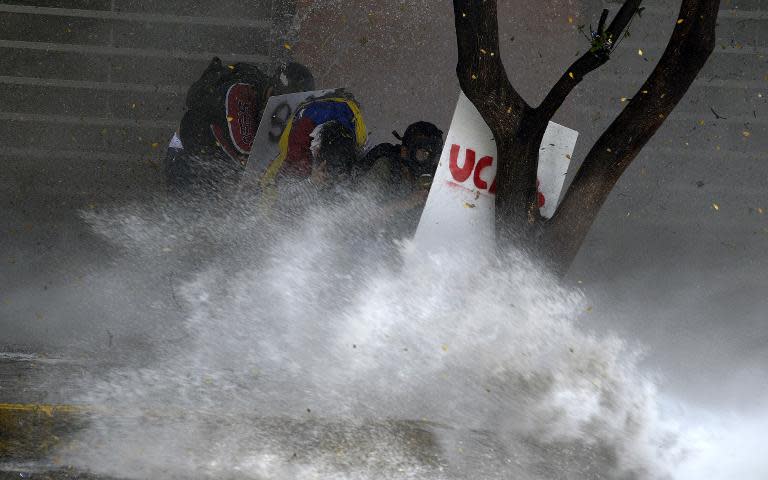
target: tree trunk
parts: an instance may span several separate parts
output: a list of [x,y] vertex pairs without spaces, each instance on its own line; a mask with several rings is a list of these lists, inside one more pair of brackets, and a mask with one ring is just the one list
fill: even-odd
[[606,29],[608,11],[603,12],[597,32],[592,32],[592,48],[567,69],[540,105],[534,109],[519,95],[510,83],[499,55],[497,11],[496,1],[453,0],[459,58],[457,73],[463,91],[478,109],[496,139],[498,155],[496,214],[497,239],[502,248],[513,245],[540,257],[559,275],[565,274],[576,255],[600,209],[621,175],[663,123],[690,87],[713,50],[719,0],[683,0],[675,28],[666,50],[659,63],[636,96],[600,138],[589,152],[553,218],[547,221],[540,216],[537,201],[537,176],[539,148],[548,123],[574,88],[590,73],[604,64],[639,10],[642,0],[626,0]]

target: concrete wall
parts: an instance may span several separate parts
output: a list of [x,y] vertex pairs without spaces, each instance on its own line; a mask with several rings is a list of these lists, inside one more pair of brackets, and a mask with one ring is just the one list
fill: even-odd
[[62,301],[51,294],[58,286],[74,284],[91,266],[105,261],[103,242],[94,239],[76,212],[119,204],[157,192],[163,184],[158,162],[183,112],[185,92],[215,54],[227,61],[248,61],[266,65],[282,52],[282,34],[293,3],[261,0],[4,0],[0,7],[0,343],[24,342],[52,332],[67,332],[68,316],[55,314]]

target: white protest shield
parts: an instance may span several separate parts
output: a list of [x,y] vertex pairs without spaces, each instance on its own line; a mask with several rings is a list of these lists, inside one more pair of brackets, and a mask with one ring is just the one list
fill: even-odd
[[553,122],[549,122],[541,143],[539,154],[539,161],[537,173],[538,181],[540,214],[546,218],[551,218],[554,214],[558,205],[564,183],[578,136],[578,132]]
[[414,239],[416,252],[427,252],[449,248],[464,252],[483,251],[494,246],[494,226],[495,198],[491,191],[496,173],[496,145],[491,132],[475,107],[462,92],[459,98],[427,200]]
[[256,133],[250,155],[246,166],[243,183],[251,185],[257,184],[271,163],[280,154],[279,141],[285,128],[298,106],[312,97],[319,97],[334,92],[334,89],[301,92],[270,97],[265,108]]
[[[496,144],[491,131],[473,104],[461,92],[447,136],[439,164],[414,240],[416,250],[421,252],[448,249],[465,253],[490,251],[495,245],[495,185],[497,152]],[[557,124],[550,122],[541,145],[538,171],[540,213],[550,218],[556,209],[578,133]]]

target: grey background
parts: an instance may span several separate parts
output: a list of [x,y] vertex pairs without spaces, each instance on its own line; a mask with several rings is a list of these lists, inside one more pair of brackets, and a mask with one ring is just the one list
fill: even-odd
[[[91,234],[75,213],[80,209],[96,209],[144,197],[160,190],[159,156],[183,109],[183,93],[214,52],[225,57],[266,63],[289,54],[313,67],[320,87],[347,86],[360,98],[373,141],[391,140],[389,133],[419,119],[431,120],[447,130],[458,90],[454,72],[456,62],[450,1],[300,1],[285,38],[281,6],[267,1],[37,1],[0,2],[0,345],[65,346],[99,328],[97,307],[84,311],[67,295],[88,272],[110,261],[110,248]],[[768,0],[722,0],[716,52],[682,103],[622,178],[598,218],[567,280],[587,293],[594,308],[583,317],[589,327],[615,330],[647,347],[649,366],[665,375],[664,389],[701,404],[764,410],[768,401],[767,259],[768,212],[768,176],[766,123],[768,92]],[[536,2],[500,1],[502,52],[511,80],[534,105],[587,43],[575,27],[596,22],[602,6],[617,9],[617,2],[562,0]],[[572,170],[622,107],[621,97],[631,97],[660,57],[676,18],[679,1],[651,0],[610,62],[579,86],[555,120],[581,132]],[[81,9],[86,12],[38,11],[29,6]],[[130,326],[118,334],[130,338]]]

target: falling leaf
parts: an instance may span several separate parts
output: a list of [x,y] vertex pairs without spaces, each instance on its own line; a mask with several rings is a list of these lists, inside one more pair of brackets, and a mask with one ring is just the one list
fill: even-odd
[[684,23],[684,19],[680,18],[682,19],[678,19],[677,22],[678,25]]
[[699,120],[698,123],[700,126],[704,126],[705,125],[705,121],[703,120]]
[[720,208],[719,204],[715,203],[714,204],[713,202],[712,207],[715,211],[719,211],[720,209]]
[[486,50],[481,48],[480,50],[481,54],[485,55],[487,53]]
[[231,123],[233,120],[234,122],[234,117],[232,116],[227,116],[227,121]]
[[574,18],[572,16],[568,16],[568,22],[569,24],[573,24],[574,22]]
[[152,148],[158,148],[160,144],[157,142],[153,142],[151,145]]
[[571,79],[575,79],[575,77],[573,73],[574,72],[568,72],[568,74]]
[[448,350],[448,345],[443,343],[441,347],[444,352],[447,352]]
[[750,137],[751,136],[751,132],[746,130],[742,132],[742,135],[746,138]]
[[638,49],[638,54],[639,56],[643,56],[644,53],[642,49]]
[[288,50],[292,50],[293,46],[288,43],[284,43],[283,47]]
[[234,70],[235,68],[235,66],[231,64],[227,66],[229,68],[227,69]]
[[593,311],[593,307],[592,306],[588,306],[590,307],[587,307],[586,312],[591,313]]
[[627,97],[621,97],[620,101],[623,103],[627,101],[628,100]]
[[757,208],[756,211],[760,214],[764,214],[765,210],[762,208]]
[[476,80],[477,79],[477,75],[473,74],[471,76],[472,80]]
[[477,205],[466,202],[464,204],[465,209],[466,208],[476,208],[476,206]]

